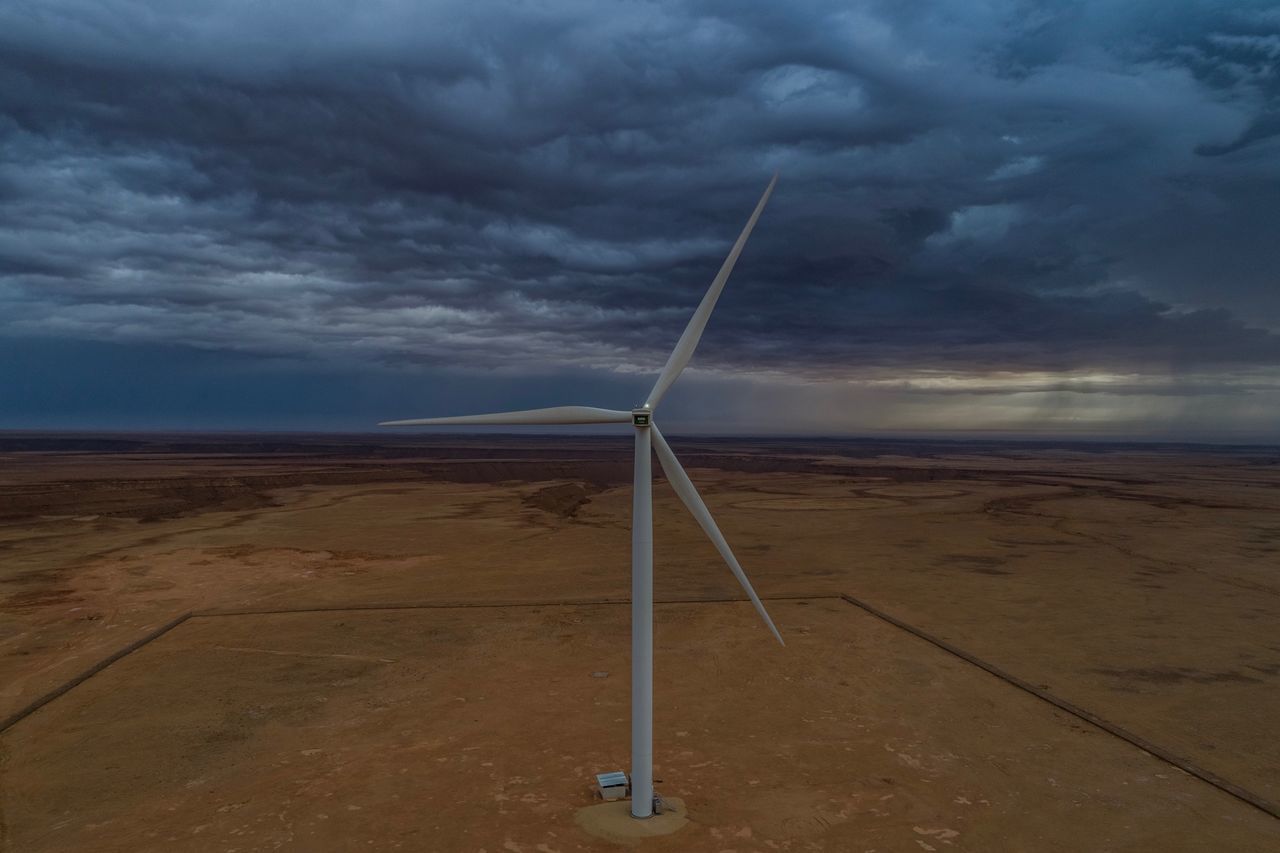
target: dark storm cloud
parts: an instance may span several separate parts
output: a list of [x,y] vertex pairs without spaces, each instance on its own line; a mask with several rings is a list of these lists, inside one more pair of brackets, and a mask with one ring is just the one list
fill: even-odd
[[783,180],[716,316],[698,365],[829,378],[927,371],[1092,371],[1176,373],[1267,369],[1280,363],[1280,242],[1273,238],[1280,198],[1280,13],[1263,3],[721,3],[717,4],[123,3],[10,1],[0,12],[0,321],[7,335],[191,347],[262,355],[537,370],[657,368],[772,171]]

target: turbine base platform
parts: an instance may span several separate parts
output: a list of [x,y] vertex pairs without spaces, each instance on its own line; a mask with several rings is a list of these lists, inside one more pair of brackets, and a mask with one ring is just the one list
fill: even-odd
[[680,798],[663,796],[663,811],[641,820],[631,816],[631,804],[629,799],[606,801],[579,809],[575,816],[575,823],[590,835],[616,843],[629,844],[648,838],[673,834],[689,823],[684,801]]

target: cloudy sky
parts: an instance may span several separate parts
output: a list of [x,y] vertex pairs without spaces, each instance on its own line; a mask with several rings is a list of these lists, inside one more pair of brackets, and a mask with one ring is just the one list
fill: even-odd
[[782,176],[688,372],[669,397],[663,420],[671,431],[860,434],[969,433],[1280,441],[1280,3],[1272,2],[718,2],[683,3],[258,0],[10,0],[0,5],[0,428],[362,429],[381,419],[571,403],[627,408],[641,399],[772,173]]

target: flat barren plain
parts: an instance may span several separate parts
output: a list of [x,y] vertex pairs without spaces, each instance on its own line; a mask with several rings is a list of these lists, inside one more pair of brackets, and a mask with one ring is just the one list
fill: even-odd
[[[628,768],[630,437],[46,437],[10,434],[0,437],[0,839],[5,851],[446,851],[542,853],[625,849],[578,826],[594,773]],[[1275,851],[1280,839],[1280,451],[1263,448],[671,439],[788,642],[773,643],[714,551],[664,482],[655,484],[657,788],[686,802],[689,825],[639,846],[654,851]]]

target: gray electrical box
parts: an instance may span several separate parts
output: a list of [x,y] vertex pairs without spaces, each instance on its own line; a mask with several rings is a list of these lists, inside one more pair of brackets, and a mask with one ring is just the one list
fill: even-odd
[[629,781],[625,772],[617,771],[607,773],[597,774],[596,779],[598,791],[603,800],[618,800],[626,797],[629,792]]

